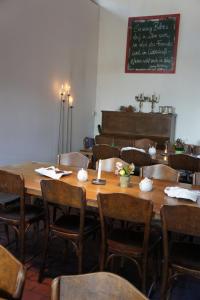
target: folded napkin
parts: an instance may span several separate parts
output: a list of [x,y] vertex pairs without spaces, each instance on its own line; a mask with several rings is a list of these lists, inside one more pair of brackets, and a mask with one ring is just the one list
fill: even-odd
[[121,151],[134,150],[140,151],[141,152],[145,152],[145,150],[140,148],[130,147],[125,147],[121,148]]
[[44,168],[44,167],[37,169],[35,169],[36,172],[42,175],[55,179],[60,179],[62,176],[71,174],[72,172],[73,171],[69,171],[59,170],[60,169],[53,167],[55,166],[49,166],[51,167]]
[[172,197],[188,199],[194,202],[197,202],[198,198],[200,198],[200,191],[198,190],[189,190],[184,188],[178,187],[166,187],[164,191],[168,196]]

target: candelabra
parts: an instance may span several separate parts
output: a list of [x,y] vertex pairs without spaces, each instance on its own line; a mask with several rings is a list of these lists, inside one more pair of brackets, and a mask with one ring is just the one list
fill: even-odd
[[60,107],[59,126],[58,147],[58,155],[59,155],[66,152],[71,151],[72,139],[72,117],[73,99],[70,94],[70,86],[67,85],[65,88],[63,84],[60,92]]
[[155,92],[151,97],[148,97],[148,100],[151,104],[151,113],[154,113],[154,108],[156,103],[159,103],[160,97],[160,95],[156,96]]
[[59,124],[59,128],[58,145],[58,155],[59,155],[64,152],[64,140],[65,122],[65,90],[63,85],[62,85],[60,93],[60,109]]
[[139,112],[142,112],[143,104],[144,102],[148,101],[148,97],[146,95],[145,97],[143,93],[142,93],[137,96],[135,96],[135,99],[138,103],[139,101]]
[[69,152],[71,152],[72,148],[72,127],[73,123],[72,120],[73,122],[72,116],[73,118],[72,110],[73,112],[73,97],[70,95],[69,94],[68,101],[68,124],[67,129],[68,129],[67,133],[68,147]]

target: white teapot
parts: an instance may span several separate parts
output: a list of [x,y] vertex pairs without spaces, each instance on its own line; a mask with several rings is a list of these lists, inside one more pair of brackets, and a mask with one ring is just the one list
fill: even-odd
[[148,192],[152,190],[153,186],[153,181],[150,179],[146,177],[144,179],[140,181],[139,186],[140,190],[144,192]]
[[156,154],[156,148],[154,146],[151,146],[150,148],[149,146],[148,153],[152,156]]
[[82,169],[78,171],[77,176],[77,178],[78,180],[83,182],[88,180],[88,172],[82,168]]

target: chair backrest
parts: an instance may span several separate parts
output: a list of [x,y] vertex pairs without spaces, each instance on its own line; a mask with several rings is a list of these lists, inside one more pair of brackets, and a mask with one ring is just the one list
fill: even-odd
[[148,300],[145,296],[130,283],[126,280],[117,275],[110,273],[103,272],[94,273],[81,275],[71,276],[63,276],[55,278],[52,283],[52,288],[51,299],[56,300],[60,299],[58,295],[64,295],[64,299],[69,300],[77,300],[82,299],[84,294],[84,299],[90,300],[94,299],[99,300],[109,300],[113,299],[118,300],[124,299],[129,300]]
[[179,178],[179,172],[176,170],[166,165],[160,164],[156,164],[158,165],[145,166],[140,169],[140,173],[141,177],[146,177],[156,179],[166,180],[171,181],[178,182]]
[[3,170],[0,170],[0,192],[9,193],[19,197],[20,199],[20,212],[21,222],[24,222],[25,220],[25,204],[24,200],[25,202],[24,196],[25,198],[24,191],[25,191],[24,184],[24,179],[22,175],[18,174],[17,174]]
[[[115,172],[116,168],[116,164],[117,162],[121,162],[123,165],[127,165],[127,163],[121,159],[119,158],[107,158],[109,159],[105,159],[101,160],[101,167],[102,171],[113,172]],[[97,163],[96,170],[98,166],[98,161]]]
[[97,197],[100,214],[100,218],[102,216],[111,218],[121,220],[140,223],[147,224],[149,221],[152,215],[153,205],[151,201],[148,201],[143,199],[137,198],[127,194],[121,193],[115,193],[105,194],[99,193]]
[[52,205],[52,204],[57,206],[56,207],[60,206],[61,208],[65,207],[70,208],[68,207],[76,208],[80,209],[80,224],[79,233],[83,235],[84,225],[85,216],[86,198],[86,192],[84,188],[79,187],[70,185],[70,184],[61,181],[55,180],[42,180],[41,183],[42,197],[43,195],[45,213],[46,217],[46,221],[49,222],[49,204]]
[[147,166],[152,164],[152,160],[150,155],[147,153],[132,149],[133,150],[127,150],[121,151],[121,159],[128,163],[133,163],[137,166],[139,167],[143,166]]
[[192,150],[194,155],[199,155],[200,153],[200,145],[193,145]]
[[143,247],[145,254],[147,254],[149,237],[150,229],[150,223],[152,218],[153,210],[153,205],[151,201],[149,201],[131,196],[131,195],[121,193],[117,193],[105,194],[99,193],[97,196],[100,218],[101,225],[102,243],[103,247],[105,247],[106,240],[107,228],[109,222],[106,221],[109,219],[126,221],[134,223],[138,223],[144,226]]
[[11,193],[18,195],[21,197],[25,196],[24,195],[24,180],[22,175],[17,174],[9,172],[4,170],[0,170],[0,192]]
[[3,297],[11,299],[21,299],[22,294],[24,286],[25,278],[25,269],[21,263],[8,251],[2,246],[0,244],[0,297]]
[[68,153],[64,153],[59,155],[58,158],[58,163],[61,164],[70,166],[75,167],[87,169],[88,168],[89,160],[86,156],[78,152],[70,152]]
[[200,237],[200,209],[199,207],[184,205],[164,205],[161,209],[161,214],[163,233],[164,239],[167,239],[168,233],[169,231],[188,235],[196,236]]
[[119,148],[115,147],[105,144],[97,144],[95,145],[94,145],[92,150],[93,152],[93,157],[95,162],[99,160],[100,159],[105,159],[115,157],[120,157],[120,152]]
[[175,169],[180,170],[185,170],[193,172],[197,172],[200,171],[200,159],[197,158],[186,154],[172,154],[168,156],[168,162],[169,166]]
[[85,189],[80,187],[74,186],[64,182],[56,180],[41,180],[41,186],[42,194],[44,201],[45,202],[60,205],[72,207],[77,208],[85,207],[86,203],[86,194]]
[[195,172],[193,175],[193,185],[200,185],[200,172]]
[[152,140],[147,138],[144,138],[140,139],[136,139],[135,142],[135,147],[139,148],[143,148],[143,149],[147,150],[150,149],[148,148],[152,146],[156,147],[156,142],[155,142]]

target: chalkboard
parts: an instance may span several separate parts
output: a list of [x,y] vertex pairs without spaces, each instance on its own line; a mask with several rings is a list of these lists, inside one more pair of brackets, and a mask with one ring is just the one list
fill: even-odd
[[176,64],[176,60],[180,14],[172,14],[170,15],[153,16],[139,17],[133,17],[129,18],[128,25],[126,58],[125,73],[175,73]]

